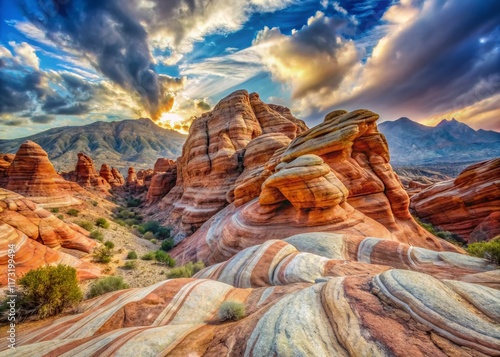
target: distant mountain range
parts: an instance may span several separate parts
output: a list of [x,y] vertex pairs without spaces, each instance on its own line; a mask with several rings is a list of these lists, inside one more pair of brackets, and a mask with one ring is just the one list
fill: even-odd
[[124,173],[129,166],[133,166],[137,169],[144,168],[152,168],[157,158],[162,157],[174,159],[181,155],[183,146],[186,136],[175,131],[165,129],[158,126],[149,119],[140,119],[111,122],[97,122],[83,126],[71,126],[55,128],[27,137],[8,140],[0,140],[0,153],[15,153],[21,144],[28,139],[40,145],[48,154],[56,169],[60,171],[69,171],[74,169],[77,162],[77,155],[80,151],[91,156],[98,171],[102,163],[106,163],[119,169]]
[[404,117],[391,122],[384,122],[378,125],[379,131],[386,136],[389,146],[392,164],[409,166],[428,165],[440,163],[461,163],[482,161],[500,156],[500,133],[481,129],[476,131],[467,125],[456,120],[443,120],[434,127],[425,126]]

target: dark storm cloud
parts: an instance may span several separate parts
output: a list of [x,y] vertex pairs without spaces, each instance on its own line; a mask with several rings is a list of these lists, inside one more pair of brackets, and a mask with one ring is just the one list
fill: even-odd
[[55,116],[53,115],[35,115],[30,118],[31,122],[39,124],[46,124],[51,122],[55,120]]
[[210,104],[209,104],[203,100],[201,100],[196,103],[196,107],[201,110],[206,111],[210,110],[211,108]]
[[36,0],[20,0],[25,15],[36,25],[46,31],[48,38],[54,42],[81,52],[87,56],[104,75],[127,90],[139,95],[142,103],[154,117],[161,108],[161,87],[158,81],[158,77],[153,68],[153,62],[147,42],[147,32],[136,17],[135,2],[130,2],[114,0],[85,1],[81,0],[61,1]]
[[42,76],[39,72],[27,73],[16,71],[12,72],[11,68],[0,68],[0,114],[11,113],[24,110],[29,110],[33,104],[33,97],[43,96],[45,91],[42,85]]
[[500,2],[495,0],[476,1],[472,0],[452,1],[428,1],[426,7],[419,9],[420,15],[409,25],[403,24],[403,30],[393,35],[389,34],[379,56],[368,61],[364,77],[369,84],[358,94],[342,102],[335,103],[339,106],[371,105],[430,114],[434,111],[442,111],[460,108],[494,95],[500,91],[498,65],[500,61],[499,41]]
[[7,126],[14,126],[12,127],[22,126],[26,124],[26,121],[22,119],[11,119],[7,120],[3,119],[0,119],[0,124]]

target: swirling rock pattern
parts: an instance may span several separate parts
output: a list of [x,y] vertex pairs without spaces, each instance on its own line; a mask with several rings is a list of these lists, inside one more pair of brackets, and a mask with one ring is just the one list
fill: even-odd
[[[466,241],[489,240],[500,233],[500,226],[498,215],[489,216],[500,211],[500,158],[468,166],[456,179],[435,184],[411,197],[411,207],[416,213],[418,217],[448,231],[456,234]],[[484,225],[471,237],[472,232],[485,221]],[[485,232],[484,227],[488,228]]]
[[[441,281],[425,274],[402,270],[389,270],[375,275],[336,277],[315,284],[305,283],[242,289],[217,281],[201,279],[176,279],[164,281],[146,288],[122,290],[110,293],[86,302],[81,308],[81,313],[56,320],[51,325],[28,331],[21,331],[17,339],[16,356],[50,356],[54,355],[89,356],[105,355],[130,356],[185,356],[189,355],[246,356],[283,356],[296,355],[311,356],[422,356],[497,355],[500,347],[500,333],[497,316],[500,297],[496,290],[463,282]],[[216,323],[218,309],[224,301],[242,302],[246,308],[246,317],[236,322]],[[5,348],[5,341],[0,341],[0,348]],[[10,353],[4,350],[0,356]]]
[[19,148],[14,159],[7,169],[7,175],[8,179],[5,188],[27,197],[31,200],[42,205],[44,207],[60,207],[78,204],[81,202],[73,196],[85,192],[77,183],[67,181],[57,173],[48,158],[47,154],[40,146],[35,143],[30,141],[25,141]]
[[[305,124],[292,116],[290,112],[281,107],[271,107],[261,101],[256,93],[249,94],[244,90],[233,93],[223,99],[209,112],[194,120],[190,128],[190,133],[183,148],[183,155],[178,159],[176,188],[170,191],[153,211],[157,213],[156,217],[174,228],[177,242],[191,234],[212,216],[234,200],[234,184],[245,168],[245,161],[250,164],[253,160],[247,156],[246,149],[253,140],[257,140],[261,135],[279,133],[291,140],[305,129]],[[273,149],[280,145],[269,139],[267,150],[271,156]]]
[[9,244],[16,244],[16,253],[15,257],[16,265],[16,276],[20,277],[30,270],[46,264],[66,264],[77,268],[80,279],[96,278],[99,274],[99,269],[72,256],[58,251],[60,247],[82,251],[89,253],[97,243],[84,235],[89,233],[75,225],[68,225],[38,205],[20,195],[0,188],[0,267],[1,265],[0,285],[5,285],[7,281],[7,253]]

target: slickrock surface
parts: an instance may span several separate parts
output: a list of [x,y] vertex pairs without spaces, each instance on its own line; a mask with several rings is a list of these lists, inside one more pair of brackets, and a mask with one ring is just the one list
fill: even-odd
[[7,171],[8,178],[5,188],[27,197],[31,200],[45,207],[58,207],[78,204],[81,202],[73,195],[85,192],[78,184],[64,180],[64,178],[58,175],[48,158],[47,154],[40,146],[31,141],[27,141],[21,145]]
[[[352,112],[338,111],[326,115],[325,122],[300,134],[285,147],[283,141],[276,145],[276,137],[267,138],[277,147],[267,162],[256,169],[250,164],[249,174],[234,183],[234,202],[217,213],[191,236],[183,241],[171,253],[182,261],[199,259],[211,264],[224,261],[243,249],[271,239],[282,239],[295,234],[311,232],[331,232],[370,237],[377,237],[434,250],[460,251],[460,249],[434,236],[419,226],[409,213],[409,198],[390,165],[387,145],[382,135],[377,130],[375,122],[379,116],[364,109]],[[231,190],[227,198],[232,201]]]
[[[177,242],[191,234],[212,216],[226,206],[232,199],[233,186],[245,168],[244,164],[245,160],[250,161],[245,152],[253,140],[259,140],[259,136],[266,134],[280,133],[290,139],[306,129],[305,124],[291,115],[285,108],[277,106],[272,107],[262,102],[256,93],[249,94],[243,90],[232,93],[223,99],[209,112],[196,119],[191,126],[189,135],[183,148],[183,153],[177,162],[177,184],[152,211],[157,213],[156,218],[173,227]],[[277,146],[270,140],[269,155],[273,154],[272,149]]]
[[[411,207],[418,217],[448,231],[456,234],[466,241],[488,240],[496,236],[500,230],[498,215],[489,216],[493,213],[500,212],[500,158],[469,166],[455,179],[436,184],[413,196],[411,200]],[[479,230],[472,234],[476,228]]]
[[107,164],[102,164],[99,174],[111,187],[118,187],[122,186],[125,182],[125,180],[121,174],[116,168],[112,168]]
[[[305,283],[242,289],[217,281],[201,279],[179,279],[167,280],[145,288],[123,290],[107,294],[86,302],[81,308],[82,313],[55,320],[51,325],[18,333],[16,356],[51,356],[55,355],[88,356],[108,355],[125,356],[275,356],[422,356],[497,355],[500,348],[499,312],[500,296],[496,290],[475,284],[437,279],[425,274],[403,270],[390,270],[374,275],[358,275],[331,278],[314,284]],[[217,311],[224,301],[236,301],[245,304],[246,317],[236,322],[219,322]],[[1,341],[0,349],[6,345]],[[0,356],[7,355],[5,350]]]
[[100,175],[96,170],[93,162],[90,156],[83,153],[78,153],[78,159],[76,167],[74,171],[68,174],[69,180],[76,182],[81,186],[85,188],[94,188],[103,192],[107,192],[111,187],[107,180]]
[[78,269],[80,278],[91,278],[99,275],[99,269],[70,255],[57,251],[61,247],[83,251],[88,253],[95,247],[96,243],[82,233],[88,233],[79,227],[66,224],[47,211],[31,201],[13,192],[0,188],[0,266],[2,266],[0,280],[0,285],[5,285],[7,281],[7,272],[6,265],[8,260],[7,255],[8,244],[13,244],[17,245],[16,262],[16,276],[21,277],[29,270],[44,265],[62,263],[71,265]]

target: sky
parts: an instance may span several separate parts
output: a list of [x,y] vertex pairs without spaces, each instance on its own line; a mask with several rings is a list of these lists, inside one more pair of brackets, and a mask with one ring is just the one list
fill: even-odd
[[23,137],[54,127],[144,117],[149,117],[162,126],[185,132],[194,118],[207,111],[229,93],[241,89],[259,93],[263,101],[287,106],[310,126],[320,123],[327,113],[336,109],[369,109],[380,114],[380,122],[405,116],[427,125],[434,125],[443,119],[455,118],[475,128],[500,130],[500,1],[496,0],[202,0],[0,0],[0,139]]

